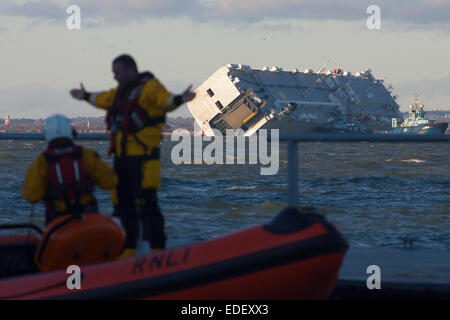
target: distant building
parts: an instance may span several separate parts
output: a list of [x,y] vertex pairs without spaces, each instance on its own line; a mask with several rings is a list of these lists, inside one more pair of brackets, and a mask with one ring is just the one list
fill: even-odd
[[9,126],[10,120],[10,119],[9,115],[7,115],[4,121],[5,126]]

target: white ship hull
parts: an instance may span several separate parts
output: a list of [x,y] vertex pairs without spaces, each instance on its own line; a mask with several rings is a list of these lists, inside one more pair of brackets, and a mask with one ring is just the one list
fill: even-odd
[[310,69],[303,72],[296,70],[284,71],[280,68],[253,69],[249,66],[229,65],[219,69],[195,90],[197,98],[188,103],[188,108],[205,135],[212,136],[217,132],[225,133],[227,129],[241,129],[245,135],[251,135],[261,128],[274,129],[290,132],[309,132],[317,128],[326,128],[342,122],[352,123],[365,130],[385,130],[389,128],[392,118],[400,118],[399,107],[390,93],[384,86],[382,81],[374,78],[370,71],[353,75],[341,72],[314,73]]

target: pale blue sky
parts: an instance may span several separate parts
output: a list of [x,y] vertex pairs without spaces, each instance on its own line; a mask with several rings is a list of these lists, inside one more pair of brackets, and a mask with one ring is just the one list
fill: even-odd
[[[82,81],[87,89],[93,91],[110,88],[116,85],[111,72],[111,60],[120,53],[129,53],[134,56],[141,71],[150,70],[174,93],[180,92],[191,83],[196,87],[220,67],[229,63],[246,64],[256,67],[269,66],[318,70],[326,59],[330,60],[328,69],[339,67],[355,73],[370,68],[377,78],[386,79],[386,84],[392,83],[402,110],[406,110],[414,91],[418,90],[427,109],[450,109],[450,0],[377,1],[285,0],[205,0],[201,1],[171,0],[142,0],[4,1],[0,3],[0,49],[2,53],[0,61],[0,118],[8,114],[12,117],[42,118],[56,112],[64,113],[70,116],[97,116],[105,114],[85,103],[72,100],[68,92]],[[366,7],[375,3],[381,7],[381,30],[368,31]],[[81,7],[81,30],[66,29],[67,8],[70,3]],[[190,116],[188,108],[184,106],[170,115]]]

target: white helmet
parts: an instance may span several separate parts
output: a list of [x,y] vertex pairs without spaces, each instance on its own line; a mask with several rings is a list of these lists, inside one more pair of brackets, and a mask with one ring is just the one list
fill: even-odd
[[55,114],[46,120],[46,124],[44,130],[44,134],[46,142],[49,143],[53,140],[61,138],[65,138],[72,139],[74,138],[73,133],[73,129],[71,124],[68,118],[64,116],[59,114]]

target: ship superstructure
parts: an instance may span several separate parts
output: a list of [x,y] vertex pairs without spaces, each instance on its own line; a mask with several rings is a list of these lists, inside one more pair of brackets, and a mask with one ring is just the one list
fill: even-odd
[[422,126],[431,122],[435,122],[427,119],[425,117],[424,105],[420,103],[419,104],[418,96],[417,92],[416,92],[412,100],[413,104],[410,104],[408,118],[406,118],[404,122],[400,125],[403,127]]
[[350,124],[364,130],[381,130],[390,128],[392,118],[400,118],[399,107],[390,91],[385,88],[382,80],[375,79],[370,70],[354,74],[338,69],[324,73],[308,69],[301,71],[297,69],[285,70],[279,67],[266,67],[255,69],[245,65],[230,64],[219,69],[195,90],[197,97],[187,104],[190,111],[205,135],[214,136],[213,128],[223,133],[228,129],[242,129],[245,135],[251,135],[261,128],[275,128],[288,132],[306,132],[320,128],[330,128],[338,124]]

